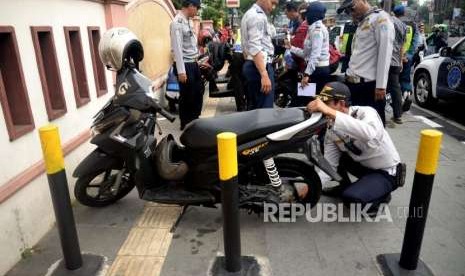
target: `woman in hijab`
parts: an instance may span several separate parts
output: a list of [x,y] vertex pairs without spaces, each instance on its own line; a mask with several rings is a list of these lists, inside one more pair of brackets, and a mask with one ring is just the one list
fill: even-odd
[[[289,42],[286,42],[286,48],[290,49],[292,53],[300,57],[304,58],[307,63],[302,80],[301,85],[305,87],[309,83],[316,83],[316,89],[318,94],[327,82],[330,73],[329,62],[330,55],[329,52],[329,33],[322,21],[325,18],[326,8],[321,2],[318,1],[309,3],[306,12],[306,20],[309,26],[305,40],[303,49],[293,46],[291,46]],[[309,99],[298,100],[301,104],[306,105]]]

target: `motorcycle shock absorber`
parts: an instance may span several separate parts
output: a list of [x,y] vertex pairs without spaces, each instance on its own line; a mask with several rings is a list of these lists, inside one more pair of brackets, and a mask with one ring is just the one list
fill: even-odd
[[269,184],[272,186],[276,188],[280,187],[282,183],[282,182],[277,169],[273,158],[268,158],[263,161],[266,171],[271,183]]

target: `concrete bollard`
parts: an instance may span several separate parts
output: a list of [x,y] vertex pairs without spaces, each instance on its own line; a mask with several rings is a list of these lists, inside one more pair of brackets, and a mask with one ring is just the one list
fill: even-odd
[[[415,173],[412,190],[409,207],[409,216],[407,219],[402,249],[400,254],[384,254],[377,257],[378,261],[381,265],[385,275],[407,275],[411,276],[418,275],[434,275],[426,264],[419,259],[420,253],[427,217],[432,191],[434,179],[436,173],[440,151],[442,137],[442,133],[436,130],[422,130]],[[418,210],[422,210],[420,216]]]

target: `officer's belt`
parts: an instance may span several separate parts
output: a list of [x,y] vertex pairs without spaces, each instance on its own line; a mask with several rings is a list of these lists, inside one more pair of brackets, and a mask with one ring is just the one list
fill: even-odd
[[330,65],[329,59],[328,61],[319,61],[316,66],[317,67],[325,67]]
[[368,80],[362,77],[356,76],[351,76],[347,75],[346,74],[345,79],[348,83],[356,84],[370,82],[375,81],[373,80]]

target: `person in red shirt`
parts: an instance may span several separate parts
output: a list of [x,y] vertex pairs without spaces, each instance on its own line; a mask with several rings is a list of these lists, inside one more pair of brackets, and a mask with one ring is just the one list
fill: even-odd
[[[290,106],[298,106],[303,105],[298,101],[297,92],[297,84],[299,81],[298,77],[298,73],[304,72],[305,68],[306,68],[306,64],[305,60],[293,54],[293,58],[296,64],[296,68],[288,68],[287,75],[291,81],[292,85],[292,90],[291,101]],[[296,47],[303,48],[305,39],[307,34],[308,27],[309,27],[305,17],[306,10],[308,5],[307,3],[302,3],[298,8],[299,13],[302,19],[301,24],[297,28],[293,37],[291,38],[290,43],[291,45]]]

